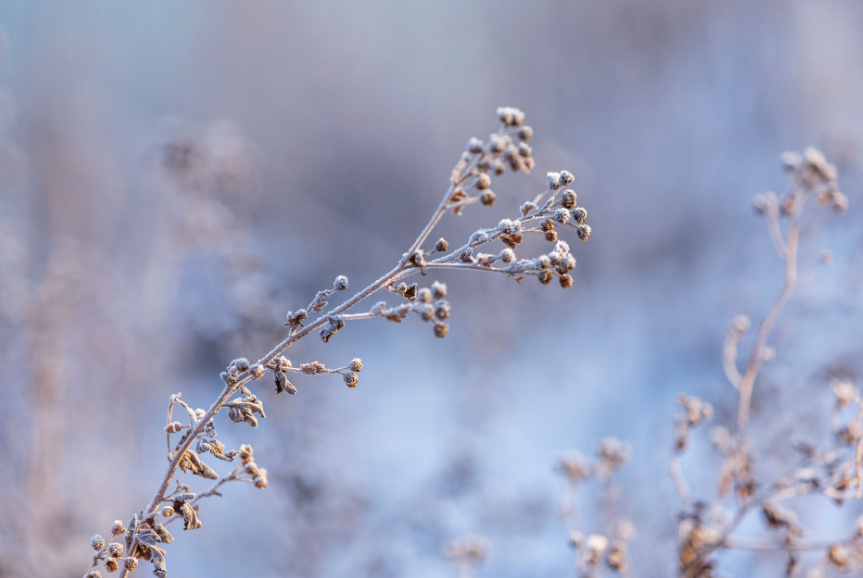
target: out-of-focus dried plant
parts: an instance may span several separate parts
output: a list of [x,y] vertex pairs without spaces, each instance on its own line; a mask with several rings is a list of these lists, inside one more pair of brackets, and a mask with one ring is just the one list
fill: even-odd
[[[140,558],[151,563],[157,576],[167,575],[164,546],[174,540],[166,526],[181,519],[184,531],[201,528],[200,501],[208,496],[220,496],[221,487],[230,482],[250,482],[258,488],[267,487],[267,471],[255,463],[251,446],[244,445],[238,450],[227,449],[218,439],[214,418],[223,408],[231,421],[256,427],[265,414],[263,400],[247,386],[269,373],[272,377],[276,394],[299,392],[288,376],[339,375],[349,388],[356,387],[363,362],[356,358],[342,367],[329,368],[317,361],[294,364],[282,354],[300,339],[316,332],[326,344],[349,322],[378,318],[399,323],[413,314],[432,325],[435,337],[447,336],[451,311],[445,284],[436,281],[422,287],[405,282],[405,278],[439,269],[452,269],[493,272],[520,280],[533,276],[546,285],[556,278],[563,288],[570,288],[576,262],[567,243],[557,237],[559,227],[572,227],[578,239],[587,240],[591,233],[585,209],[578,206],[576,192],[567,188],[575,179],[568,171],[547,173],[544,190],[520,206],[519,214],[499,222],[496,226],[479,229],[453,250],[443,237],[428,247],[428,239],[442,217],[450,212],[458,216],[471,204],[493,205],[497,197],[490,187],[493,176],[520,171],[528,173],[535,167],[531,149],[527,143],[533,132],[520,110],[506,106],[497,110],[502,127],[484,142],[472,137],[450,175],[448,190],[422,232],[390,271],[336,307],[329,307],[330,299],[349,288],[348,278],[339,274],[330,288],[319,291],[307,306],[287,313],[288,336],[254,364],[245,358],[235,358],[220,375],[225,387],[207,409],[193,407],[177,394],[171,396],[167,412],[166,436],[168,467],[151,501],[125,524],[115,521],[107,538],[92,537],[93,559],[85,577],[99,577],[99,565],[109,572],[134,570]],[[174,140],[166,150],[165,164],[183,188],[194,193],[201,181],[214,179],[220,184],[240,182],[247,173],[245,162],[222,164],[218,152],[225,148],[237,150],[238,137],[226,129],[218,129],[215,143],[202,152],[193,141]],[[190,208],[185,214],[206,216],[203,226],[218,241],[231,228],[219,206]],[[531,232],[540,235],[553,244],[552,250],[532,258],[517,258],[515,250]],[[489,549],[472,543],[453,549],[453,555],[472,569]],[[402,305],[379,301],[365,312],[349,312],[361,301],[384,288],[400,297]],[[215,481],[210,488],[200,492],[175,479],[177,471]],[[240,464],[226,476],[221,476],[203,460],[208,457],[232,463],[238,457]],[[490,249],[496,241],[504,247]],[[188,202],[197,202],[191,193]],[[238,159],[236,153],[225,158]]]
[[[837,185],[837,171],[816,148],[808,148],[802,153],[784,153],[781,161],[790,175],[790,190],[781,197],[770,192],[753,198],[756,212],[766,217],[771,239],[785,266],[783,288],[760,324],[743,370],[738,364],[740,340],[753,328],[749,318],[740,314],[733,319],[722,349],[726,378],[738,392],[737,421],[731,426],[718,425],[710,431],[710,439],[721,460],[715,495],[707,499],[694,498],[681,464],[693,432],[714,417],[714,406],[696,397],[680,394],[677,400],[681,410],[675,423],[673,449],[668,469],[682,505],[678,514],[678,575],[682,578],[710,578],[717,575],[718,555],[721,551],[785,552],[786,558],[780,572],[787,576],[804,575],[803,552],[822,553],[819,561],[805,573],[808,578],[821,578],[833,574],[858,574],[863,568],[863,516],[847,531],[845,539],[829,541],[812,538],[789,502],[802,496],[819,495],[837,504],[863,496],[863,399],[850,379],[833,379],[829,386],[836,401],[829,417],[834,442],[824,449],[795,438],[792,442],[797,459],[780,478],[766,484],[756,474],[756,457],[748,430],[753,392],[761,368],[776,357],[768,342],[772,331],[800,278],[798,258],[800,237],[826,209],[844,213],[849,202]],[[629,446],[611,437],[598,443],[593,461],[576,452],[560,459],[557,469],[565,482],[562,510],[571,545],[577,553],[576,573],[582,578],[593,578],[615,572],[625,577],[635,576],[627,545],[636,533],[632,523],[618,514],[614,503],[622,490],[613,482],[613,474],[629,460]],[[577,512],[577,491],[588,481],[600,482],[603,495],[600,506],[602,528],[587,535]],[[742,524],[760,513],[768,532],[764,536],[750,537],[738,534]],[[821,264],[830,264],[829,253],[822,253]]]

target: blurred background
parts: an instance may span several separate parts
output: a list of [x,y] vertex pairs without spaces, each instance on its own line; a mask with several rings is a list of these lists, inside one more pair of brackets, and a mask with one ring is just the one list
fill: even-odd
[[[675,567],[677,497],[667,474],[678,391],[713,401],[717,423],[730,423],[737,397],[722,374],[721,346],[730,318],[740,312],[759,320],[781,286],[782,267],[750,202],[753,194],[787,187],[778,154],[815,144],[837,165],[851,208],[841,219],[827,218],[804,240],[803,263],[830,247],[836,263],[805,278],[771,341],[778,353],[756,388],[753,432],[765,472],[781,469],[792,430],[826,440],[831,376],[860,377],[863,341],[863,214],[859,209],[863,126],[863,4],[856,1],[535,0],[455,2],[197,1],[182,2],[1,2],[2,60],[0,67],[0,450],[0,576],[81,576],[90,560],[89,537],[145,506],[164,472],[164,413],[170,394],[180,392],[193,407],[207,407],[221,387],[218,373],[236,356],[257,359],[286,334],[282,320],[343,273],[357,289],[391,268],[434,210],[466,140],[496,130],[495,107],[509,105],[526,111],[538,169],[496,179],[497,204],[446,219],[440,230],[452,243],[500,220],[542,189],[545,171],[569,169],[594,231],[589,243],[572,243],[578,262],[573,290],[482,275],[444,275],[454,312],[448,337],[440,341],[417,318],[398,326],[377,320],[350,325],[328,344],[309,338],[288,351],[293,364],[315,360],[337,367],[358,356],[365,364],[358,389],[348,390],[338,377],[297,378],[298,396],[274,396],[266,379],[256,386],[269,415],[257,430],[220,420],[220,436],[230,448],[250,442],[271,480],[266,491],[239,484],[202,506],[203,529],[178,535],[166,554],[172,576],[454,576],[440,549],[445,542],[468,533],[489,536],[494,548],[480,576],[572,576],[573,557],[559,513],[562,485],[553,465],[568,450],[592,451],[594,439],[613,435],[632,443],[633,459],[622,475],[619,507],[637,526],[632,555],[639,575],[671,575]],[[812,502],[799,515],[828,537],[841,536],[862,507]],[[683,464],[696,493],[711,497],[717,463],[702,432]],[[767,576],[782,574],[784,556],[727,556],[722,568]],[[595,520],[590,493],[581,504],[588,531]]]

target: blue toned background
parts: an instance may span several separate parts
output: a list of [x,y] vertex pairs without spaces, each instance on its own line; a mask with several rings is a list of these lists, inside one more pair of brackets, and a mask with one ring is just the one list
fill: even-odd
[[[449,337],[438,341],[421,321],[353,323],[327,345],[311,338],[289,351],[294,364],[317,359],[333,367],[360,356],[365,366],[355,391],[336,378],[297,378],[298,396],[278,396],[261,387],[268,416],[258,429],[219,422],[225,444],[251,443],[271,479],[266,491],[239,484],[202,506],[203,529],[177,535],[166,556],[172,576],[453,576],[440,547],[467,532],[489,536],[495,548],[480,575],[498,577],[572,575],[573,557],[559,513],[562,485],[552,465],[568,449],[591,450],[594,439],[612,435],[631,442],[634,458],[621,477],[621,506],[639,531],[632,550],[639,576],[669,575],[675,566],[677,498],[667,472],[677,391],[714,401],[717,424],[731,421],[736,396],[722,374],[721,346],[730,318],[740,312],[759,319],[780,287],[782,271],[762,221],[750,210],[752,194],[786,187],[778,154],[815,144],[836,164],[851,208],[841,219],[827,218],[804,242],[803,262],[814,263],[823,248],[833,249],[836,263],[805,278],[772,341],[778,353],[756,390],[753,431],[765,472],[780,470],[791,430],[826,440],[830,375],[858,376],[863,329],[863,255],[860,202],[863,122],[863,4],[850,1],[594,1],[250,2],[2,2],[0,9],[4,37],[0,84],[0,207],[1,359],[0,576],[81,576],[89,561],[88,537],[146,505],[164,469],[163,417],[170,393],[205,408],[221,386],[217,375],[235,356],[259,357],[284,335],[282,319],[343,273],[359,288],[391,268],[435,208],[467,139],[494,131],[496,106],[518,106],[533,129],[537,171],[496,180],[497,205],[445,220],[442,234],[455,241],[508,215],[542,187],[544,171],[568,168],[594,231],[589,243],[572,243],[578,262],[573,290],[469,274],[445,276],[454,312]],[[159,166],[163,143],[180,137],[199,142],[209,156],[203,175],[177,186]],[[702,432],[683,465],[697,493],[710,497],[717,466]],[[800,517],[831,538],[862,509],[806,502]],[[727,557],[724,568],[778,576],[784,558]],[[588,529],[596,528],[592,493],[580,503]]]

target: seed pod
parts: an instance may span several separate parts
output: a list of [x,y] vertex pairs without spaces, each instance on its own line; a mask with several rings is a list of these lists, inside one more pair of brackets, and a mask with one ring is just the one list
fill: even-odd
[[429,321],[433,319],[435,314],[435,309],[432,305],[428,304],[423,304],[419,309],[419,315],[423,321]]
[[264,367],[260,364],[256,364],[251,367],[251,372],[254,379],[258,379],[263,376],[264,371]]
[[564,186],[568,185],[574,182],[574,178],[573,174],[565,170],[560,172],[560,185]]
[[183,425],[178,420],[167,425],[165,429],[167,433],[172,434],[177,433],[183,429]]
[[590,238],[591,232],[591,227],[588,225],[581,224],[576,227],[577,235],[581,241],[586,241]]
[[527,142],[533,135],[533,129],[529,126],[522,126],[517,133],[519,138]]
[[491,179],[488,174],[484,173],[480,173],[478,177],[474,180],[474,187],[479,190],[484,190],[489,188],[491,181]]
[[173,508],[169,506],[165,506],[161,511],[161,515],[164,517],[169,518],[174,516],[175,512]]
[[551,282],[553,276],[551,272],[547,270],[544,270],[539,274],[538,278],[541,284],[546,285]]
[[94,570],[88,573],[86,578],[101,578],[101,574],[98,570]]
[[553,230],[546,231],[545,238],[545,239],[550,242],[554,242],[558,240],[558,236],[557,232]]
[[343,291],[347,289],[349,285],[347,276],[340,275],[336,277],[333,285],[333,289],[337,291]]
[[545,232],[550,231],[555,229],[555,223],[551,219],[547,219],[542,223],[541,228],[541,230]]
[[415,283],[408,287],[404,293],[405,298],[411,301],[415,300],[417,295],[418,289],[418,285]]
[[433,282],[431,287],[433,295],[435,299],[441,299],[446,296],[447,292],[446,284],[442,283],[438,281]]
[[587,211],[582,207],[577,207],[571,211],[572,216],[575,221],[580,224],[586,220],[587,216]]
[[528,145],[523,142],[519,144],[518,149],[519,155],[525,158],[532,158],[532,148]]
[[115,520],[112,526],[112,535],[118,535],[124,533],[126,530],[123,523],[119,520]]
[[442,338],[446,336],[449,328],[448,324],[441,322],[436,322],[434,326],[434,333],[436,338]]
[[556,210],[551,219],[561,224],[564,224],[568,222],[571,216],[570,211],[566,209],[560,209]]
[[234,360],[233,364],[239,372],[243,372],[249,369],[250,365],[247,358],[239,358]]
[[111,557],[116,558],[122,557],[124,550],[123,544],[116,542],[112,542],[109,546],[108,550]]
[[138,565],[138,561],[136,557],[130,557],[125,558],[124,565],[125,569],[129,571],[134,571]]
[[450,315],[450,305],[447,301],[443,300],[439,300],[435,305],[434,314],[438,319],[442,321],[447,319]]
[[243,462],[246,462],[252,458],[253,454],[253,448],[249,445],[243,444],[240,448],[240,457]]
[[90,544],[93,549],[97,551],[104,547],[105,543],[103,537],[100,535],[95,535],[91,537]]
[[114,573],[119,569],[119,565],[117,561],[112,558],[107,559],[104,564],[106,570],[110,573]]
[[357,372],[361,372],[363,365],[360,359],[361,358],[356,358],[351,361],[351,362],[350,366],[349,366],[352,371]]
[[573,278],[568,274],[564,274],[559,277],[561,287],[566,288],[571,288],[573,284]]
[[496,199],[496,196],[494,192],[490,190],[486,190],[481,194],[479,198],[482,205],[488,207],[493,205]]
[[448,247],[448,243],[447,242],[444,238],[440,238],[437,242],[435,246],[435,250],[439,252],[444,252],[446,251]]
[[478,154],[482,152],[483,148],[483,143],[479,138],[472,137],[468,142],[466,148],[467,152],[474,154]]
[[355,388],[358,383],[358,377],[355,373],[351,373],[344,376],[344,381],[346,385],[350,388]]
[[561,203],[562,207],[567,209],[571,209],[575,208],[577,201],[577,196],[575,192],[571,189],[566,189],[563,193],[561,197]]

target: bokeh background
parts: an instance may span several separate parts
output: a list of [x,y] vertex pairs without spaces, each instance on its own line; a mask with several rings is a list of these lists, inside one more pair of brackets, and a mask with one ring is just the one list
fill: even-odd
[[[259,387],[269,415],[257,430],[220,421],[220,434],[229,447],[251,442],[272,483],[262,492],[241,484],[203,505],[201,530],[178,535],[166,558],[172,576],[454,576],[440,546],[466,533],[487,535],[495,546],[481,576],[571,576],[573,557],[559,513],[562,485],[553,463],[569,449],[591,450],[594,439],[613,435],[632,443],[634,457],[621,478],[620,508],[636,523],[633,557],[640,576],[670,575],[674,569],[676,495],[667,474],[677,391],[713,400],[718,424],[730,421],[736,397],[722,375],[721,342],[734,313],[760,317],[781,285],[781,269],[761,220],[750,210],[752,194],[786,187],[777,156],[813,144],[836,163],[852,208],[807,237],[803,260],[813,264],[822,248],[832,248],[836,264],[806,277],[771,342],[779,353],[756,389],[753,435],[762,451],[764,472],[781,467],[792,430],[826,441],[831,376],[858,377],[863,361],[863,219],[858,205],[863,155],[863,4],[852,0],[787,1],[581,0],[395,2],[397,1],[1,2],[0,98],[0,359],[0,576],[81,576],[89,561],[89,537],[144,506],[163,472],[165,407],[170,393],[205,408],[220,388],[218,373],[235,356],[257,358],[284,335],[284,313],[304,305],[339,273],[361,287],[391,267],[434,209],[466,140],[495,130],[497,105],[520,106],[533,129],[537,172],[497,180],[497,205],[447,219],[441,231],[453,241],[496,222],[541,188],[545,171],[569,168],[595,234],[574,246],[578,263],[573,290],[469,274],[446,276],[454,311],[449,337],[438,341],[421,321],[353,323],[328,344],[310,338],[289,352],[294,363],[318,359],[333,367],[360,356],[365,364],[357,390],[347,390],[338,378],[297,378],[298,396],[274,396],[266,384]],[[829,537],[840,536],[862,507],[803,503],[801,517]],[[683,465],[697,491],[709,496],[717,465],[703,433]],[[781,575],[784,557],[727,556],[723,569],[767,576]],[[581,504],[589,531],[593,501],[588,493]]]

